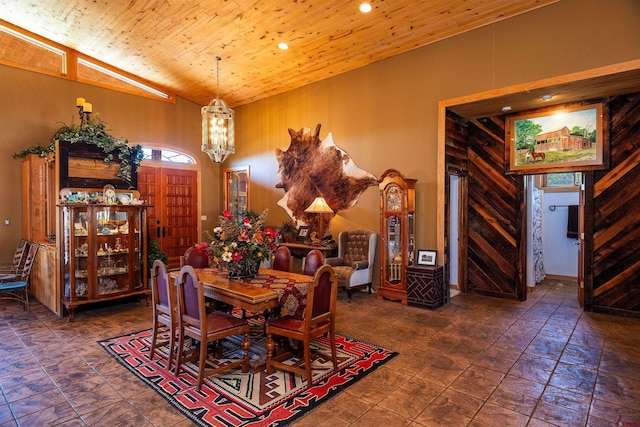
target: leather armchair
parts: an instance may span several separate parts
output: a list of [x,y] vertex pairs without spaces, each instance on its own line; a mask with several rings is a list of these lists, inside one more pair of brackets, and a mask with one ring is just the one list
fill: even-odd
[[371,293],[374,262],[378,235],[375,231],[359,229],[341,232],[338,237],[338,257],[330,257],[325,259],[325,263],[331,265],[334,269],[338,277],[338,286],[346,288],[349,302],[351,301],[351,296],[353,289],[365,286],[369,286],[369,293]]

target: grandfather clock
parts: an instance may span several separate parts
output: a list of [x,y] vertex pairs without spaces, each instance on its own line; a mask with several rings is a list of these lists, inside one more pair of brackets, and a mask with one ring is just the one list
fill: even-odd
[[380,260],[381,276],[378,298],[385,298],[393,300],[400,300],[403,304],[407,304],[406,267],[414,263],[415,206],[415,179],[407,179],[398,170],[390,169],[383,173],[379,180],[380,200],[380,225],[381,229],[380,252],[381,256]]

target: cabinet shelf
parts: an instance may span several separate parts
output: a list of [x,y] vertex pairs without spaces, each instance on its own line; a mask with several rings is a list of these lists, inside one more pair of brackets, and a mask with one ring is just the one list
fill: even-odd
[[[62,303],[69,313],[69,321],[73,321],[75,308],[79,305],[137,295],[150,295],[147,278],[146,229],[146,207],[129,205],[86,205],[85,204],[59,204],[61,222],[61,261],[60,268]],[[117,223],[119,227],[130,228],[125,232],[119,229],[103,233],[104,224]]]

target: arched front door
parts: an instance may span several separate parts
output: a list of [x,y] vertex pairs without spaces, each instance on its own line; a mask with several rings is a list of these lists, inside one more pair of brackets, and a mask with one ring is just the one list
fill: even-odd
[[169,260],[169,268],[178,267],[180,258],[188,248],[199,241],[200,232],[199,228],[200,224],[198,208],[200,166],[192,155],[170,148],[142,145],[144,146],[145,158],[138,172],[138,188],[141,194],[141,198],[149,204],[148,217],[149,236],[151,241],[158,241],[161,249],[166,252]]

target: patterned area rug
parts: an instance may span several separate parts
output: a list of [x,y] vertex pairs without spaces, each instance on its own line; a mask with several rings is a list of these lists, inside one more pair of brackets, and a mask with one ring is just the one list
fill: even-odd
[[[206,379],[200,392],[196,392],[197,366],[188,362],[177,377],[167,370],[167,346],[161,348],[151,362],[149,357],[151,330],[145,330],[127,335],[99,341],[104,348],[123,365],[167,400],[193,422],[201,426],[283,426],[297,419],[326,400],[353,384],[396,356],[398,353],[344,336],[336,335],[338,351],[338,371],[333,373],[328,338],[315,340],[312,345],[328,356],[313,359],[313,384],[309,388],[305,377],[277,370],[270,376],[263,371],[244,373],[238,370],[230,370]],[[259,331],[252,334],[250,355],[252,366],[260,365],[265,359],[265,340]],[[223,357],[231,359],[238,356],[239,336],[224,341]]]

